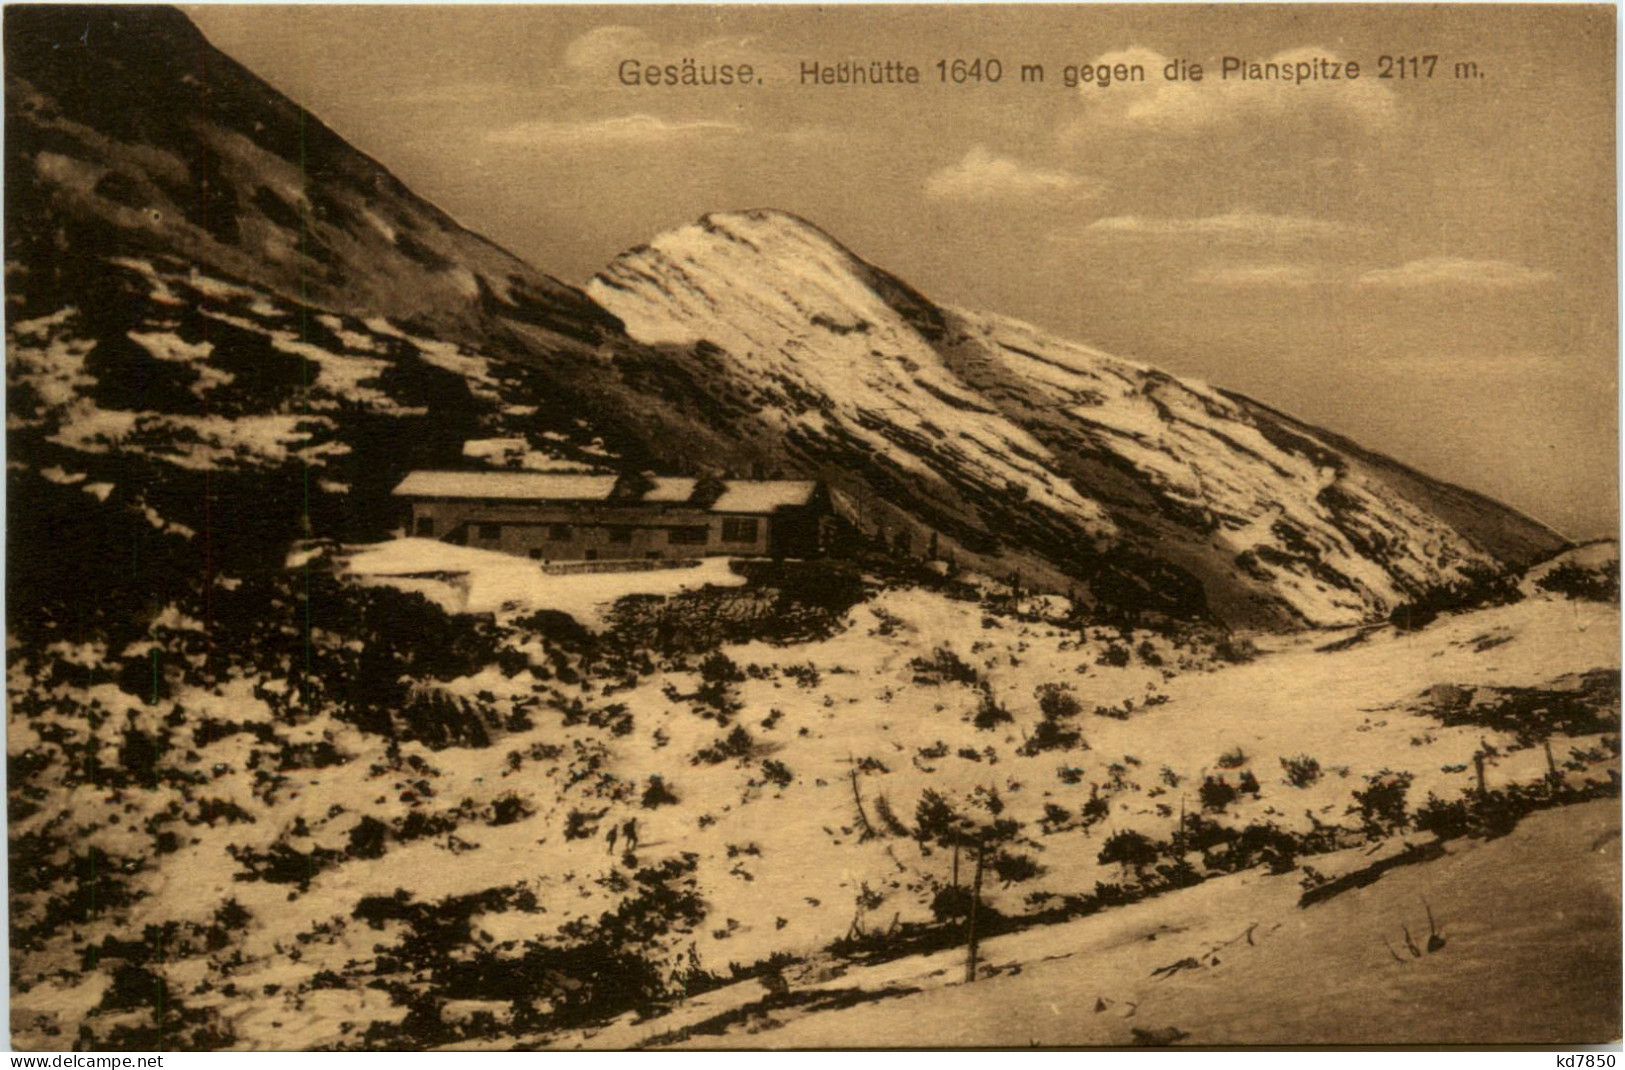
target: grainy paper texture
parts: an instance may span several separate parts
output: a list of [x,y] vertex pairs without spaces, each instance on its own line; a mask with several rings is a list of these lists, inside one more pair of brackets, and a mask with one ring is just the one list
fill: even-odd
[[11,1042],[30,1050],[718,1048],[1599,1043],[1620,1036],[1619,637],[1614,16],[1608,6],[369,7],[6,8],[7,595]]

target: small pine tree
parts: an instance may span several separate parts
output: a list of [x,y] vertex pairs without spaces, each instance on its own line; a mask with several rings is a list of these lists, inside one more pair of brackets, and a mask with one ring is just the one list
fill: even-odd
[[1101,865],[1118,864],[1122,866],[1125,875],[1132,871],[1135,876],[1143,879],[1145,867],[1157,861],[1159,853],[1155,844],[1143,834],[1131,829],[1125,829],[1114,833],[1107,839],[1097,858]]

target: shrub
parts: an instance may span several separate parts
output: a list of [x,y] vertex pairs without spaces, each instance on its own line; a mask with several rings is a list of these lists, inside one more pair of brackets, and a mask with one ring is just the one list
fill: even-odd
[[1044,684],[1037,689],[1040,713],[1046,719],[1051,721],[1076,717],[1081,711],[1081,706],[1066,684]]
[[1620,677],[1618,671],[1592,670],[1582,675],[1578,688],[1559,690],[1509,687],[1484,690],[1493,694],[1493,701],[1471,702],[1436,710],[1434,714],[1445,726],[1472,725],[1514,734],[1521,745],[1528,746],[1560,733],[1571,737],[1615,731],[1619,729]]
[[155,651],[151,660],[145,656],[124,661],[116,680],[121,691],[151,704],[169,696],[170,690],[169,679],[158,669]]
[[1084,803],[1080,810],[1080,816],[1085,829],[1106,819],[1110,813],[1110,805],[1108,800],[1099,794],[1098,786],[1092,786],[1090,798]]
[[1286,780],[1292,787],[1305,788],[1319,780],[1323,774],[1318,759],[1305,755],[1299,755],[1289,758],[1281,757],[1280,762],[1286,776]]
[[999,724],[1012,722],[1013,718],[1007,709],[994,698],[990,690],[984,686],[973,721],[974,726],[981,730],[991,730]]
[[1214,653],[1220,660],[1234,664],[1248,663],[1256,659],[1260,653],[1251,638],[1227,633],[1219,638],[1214,647]]
[[1232,855],[1236,869],[1250,868],[1257,864],[1266,864],[1272,873],[1281,874],[1295,869],[1297,855],[1302,852],[1302,846],[1297,838],[1272,823],[1252,823],[1237,837],[1232,848]]
[[1484,793],[1470,792],[1451,801],[1442,801],[1431,795],[1415,816],[1415,826],[1445,839],[1466,835],[1490,838],[1506,834],[1528,813],[1556,806],[1570,805],[1596,798],[1617,798],[1620,792],[1620,782],[1616,771],[1609,768],[1606,782],[1588,778],[1583,786],[1577,787],[1564,783],[1545,780],[1523,785],[1512,784],[1503,789]]
[[1033,736],[1021,747],[1021,753],[1031,756],[1050,749],[1068,749],[1081,745],[1087,750],[1087,744],[1082,743],[1081,731],[1065,726],[1064,721],[1077,715],[1081,708],[1065,685],[1042,685],[1038,690],[1042,718],[1036,727]]
[[266,851],[260,852],[234,845],[228,846],[227,853],[236,861],[245,867],[244,871],[234,875],[235,879],[247,881],[260,880],[276,884],[295,884],[302,891],[306,891],[314,877],[323,870],[341,862],[344,856],[338,852],[317,846],[309,854],[300,852],[286,843],[278,840]]
[[404,723],[403,737],[418,740],[435,751],[454,746],[482,748],[490,745],[491,739],[483,719],[467,700],[431,686],[414,687],[399,708],[399,717]]
[[658,774],[652,774],[649,778],[646,788],[641,797],[641,806],[646,809],[653,809],[663,805],[672,805],[678,803],[679,799],[667,785],[662,776]]
[[[489,948],[470,957],[468,948],[477,943],[470,923],[479,913],[537,909],[534,895],[518,885],[416,904],[403,892],[392,898],[370,897],[357,906],[355,915],[376,927],[391,919],[405,923],[398,943],[377,948],[381,973],[406,971],[436,980],[436,996],[453,991],[464,998],[505,1001],[514,1005],[514,1025],[526,1031],[609,1019],[671,992],[671,973],[659,965],[656,952],[673,930],[691,931],[705,919],[705,905],[697,893],[693,873],[696,855],[688,854],[637,870],[627,884],[628,893],[596,918],[587,913],[565,924],[558,941],[517,941],[500,954]],[[423,1047],[424,1040],[407,1035],[404,1021],[401,1034],[382,1031],[371,1038],[394,1047]],[[424,1028],[436,1029],[435,998],[428,1000]],[[383,968],[386,958],[396,964],[392,972]],[[433,1040],[456,1039],[436,1032]]]
[[1481,571],[1466,580],[1447,587],[1436,588],[1419,595],[1410,602],[1398,605],[1391,611],[1389,620],[1398,630],[1407,631],[1423,628],[1443,614],[1476,607],[1512,604],[1522,600],[1523,596],[1513,576]]
[[969,915],[972,898],[971,888],[961,885],[951,885],[936,891],[929,908],[937,922],[942,923],[964,919]]
[[222,904],[214,913],[215,923],[224,930],[230,932],[243,931],[252,918],[252,914],[233,897]]
[[1092,897],[1098,907],[1107,907],[1125,905],[1134,901],[1137,897],[1137,893],[1118,884],[1097,881],[1094,892]]
[[1187,859],[1180,857],[1171,862],[1157,865],[1155,871],[1157,875],[1156,882],[1160,886],[1171,889],[1190,887],[1200,883],[1204,878]]
[[763,641],[775,644],[797,643],[827,637],[844,628],[846,612],[866,595],[861,573],[847,564],[830,561],[798,563],[739,560],[730,568],[747,579],[746,586],[692,590],[669,597],[634,595],[619,600],[610,612],[612,627],[604,640],[626,649],[644,648],[669,659],[709,651],[724,643]]
[[1367,788],[1352,792],[1356,805],[1349,808],[1349,813],[1359,815],[1367,835],[1376,838],[1401,830],[1409,824],[1406,806],[1406,798],[1412,778],[1411,774],[1402,772],[1397,773],[1386,769],[1366,777]]
[[730,682],[719,680],[703,681],[694,695],[700,706],[699,712],[701,716],[716,719],[720,725],[726,725],[742,706],[735,696],[733,686]]
[[932,685],[943,683],[957,683],[967,685],[977,685],[981,678],[979,672],[947,646],[938,646],[930,658],[916,657],[910,662],[916,683]]
[[1129,665],[1132,655],[1129,648],[1113,642],[1107,646],[1096,659],[1096,664],[1115,667],[1125,667]]
[[351,858],[376,859],[384,854],[388,826],[370,816],[366,816],[349,832],[349,840],[346,852]]
[[871,611],[877,623],[876,627],[871,630],[871,634],[886,637],[893,635],[907,623],[896,615],[880,607],[871,607]]
[[282,749],[280,755],[280,768],[285,771],[303,769],[320,769],[342,764],[349,759],[336,749],[332,743],[324,740],[320,741],[286,745]]
[[633,715],[624,703],[613,703],[601,708],[589,709],[578,698],[573,700],[565,715],[565,725],[572,725],[584,721],[593,727],[608,729],[613,736],[622,736],[630,734],[635,726]]
[[882,793],[876,796],[873,803],[875,812],[880,823],[888,834],[901,837],[908,837],[912,835],[911,831],[897,816],[886,795]]
[[1044,868],[1028,856],[999,851],[992,861],[992,869],[1000,881],[1007,885],[1024,881],[1037,877],[1044,872]]
[[403,819],[398,819],[399,825],[394,834],[398,840],[407,841],[454,832],[458,826],[457,818],[450,814],[430,815],[421,810],[413,810]]
[[791,771],[784,763],[771,758],[763,761],[762,770],[764,778],[767,782],[782,788],[789,786],[793,778]]
[[1620,564],[1617,559],[1608,561],[1599,569],[1587,569],[1570,562],[1558,566],[1539,578],[1535,584],[1543,590],[1581,600],[1618,603],[1620,596]]
[[736,725],[728,736],[697,752],[691,764],[716,764],[733,759],[750,757],[754,751],[755,741],[746,728],[742,725]]
[[566,840],[585,839],[594,835],[597,831],[597,823],[606,811],[590,812],[572,809],[567,817],[564,834]]
[[1237,792],[1234,786],[1227,783],[1223,778],[1207,777],[1199,790],[1199,798],[1203,809],[1214,812],[1223,812],[1237,797]]
[[1127,828],[1114,833],[1108,838],[1096,859],[1102,865],[1121,865],[1125,873],[1132,871],[1138,876],[1143,874],[1143,868],[1159,860],[1159,852],[1154,843],[1142,833]]
[[817,667],[809,662],[805,665],[793,665],[785,666],[783,670],[785,675],[795,680],[798,686],[809,690],[817,687],[823,678]]
[[1190,813],[1185,815],[1184,823],[1180,835],[1180,845],[1183,850],[1193,850],[1207,852],[1215,847],[1230,843],[1236,836],[1235,832],[1215,821],[1204,819],[1200,813]]
[[493,826],[504,826],[530,816],[533,812],[526,805],[520,796],[511,791],[493,800],[492,813],[488,823]]
[[1419,831],[1431,833],[1443,840],[1459,838],[1470,833],[1474,827],[1467,800],[1463,797],[1449,802],[1442,800],[1430,792],[1424,804],[1417,810],[1413,824]]
[[932,789],[925,789],[916,806],[916,838],[924,842],[933,842],[946,845],[960,840],[962,836],[961,822],[954,810],[940,794]]
[[746,680],[746,675],[735,662],[720,651],[714,651],[702,660],[698,671],[702,680],[708,683],[738,683]]
[[1033,734],[1021,748],[1021,754],[1032,756],[1047,750],[1060,749],[1071,749],[1079,746],[1082,741],[1081,732],[1075,729],[1068,729],[1055,720],[1042,720],[1036,727]]

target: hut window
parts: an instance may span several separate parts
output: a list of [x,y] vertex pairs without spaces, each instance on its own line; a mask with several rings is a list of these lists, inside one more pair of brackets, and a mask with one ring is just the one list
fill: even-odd
[[725,518],[722,524],[722,538],[724,542],[753,543],[758,540],[758,520],[751,518]]

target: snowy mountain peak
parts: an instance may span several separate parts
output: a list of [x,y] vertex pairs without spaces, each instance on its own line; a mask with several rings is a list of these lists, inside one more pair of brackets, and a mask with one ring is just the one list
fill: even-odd
[[807,235],[819,238],[833,246],[840,247],[835,238],[812,222],[792,212],[770,207],[710,212],[702,216],[698,225],[708,230],[744,232],[754,231],[763,236],[772,231],[779,231],[786,235]]
[[1169,612],[1207,612],[1234,623],[1331,625],[1369,619],[1434,588],[1460,586],[1561,543],[1551,532],[1477,495],[1433,482],[1388,460],[1235,395],[1058,338],[1018,320],[940,307],[802,218],[778,210],[714,213],[622,255],[590,282],[588,295],[619,318],[635,340],[657,346],[709,383],[724,380],[750,422],[764,426],[799,467],[822,471],[870,526],[945,537],[980,564],[1056,586],[1079,586],[1099,601],[1149,603]]
[[[911,332],[919,327],[913,314],[926,302],[893,278],[866,263],[818,227],[790,213],[769,209],[707,214],[697,222],[666,233],[618,258],[589,284],[589,293],[622,317],[633,337],[647,343],[694,342],[714,331],[715,317],[708,312],[714,300],[727,299],[755,308],[757,316],[805,323],[831,333],[866,335],[896,319]],[[670,307],[647,306],[614,295],[640,292],[665,295],[686,308],[687,314],[672,316]]]

